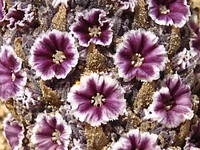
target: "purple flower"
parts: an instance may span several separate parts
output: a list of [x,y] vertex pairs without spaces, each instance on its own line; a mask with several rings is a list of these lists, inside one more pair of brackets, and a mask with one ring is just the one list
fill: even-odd
[[134,30],[127,32],[124,36],[123,41],[117,48],[116,53],[114,56],[115,65],[117,66],[119,74],[119,76],[124,78],[124,79],[129,81],[135,77],[139,80],[151,81],[154,80],[158,79],[160,75],[159,72],[163,70],[164,70],[166,62],[168,61],[167,54],[165,49],[163,45],[158,45],[158,37],[155,36],[152,32],[141,30]]
[[115,120],[117,119],[119,115],[124,113],[126,109],[126,103],[124,97],[124,91],[117,81],[106,75],[99,75],[95,73],[91,73],[93,74],[83,76],[80,80],[80,84],[77,84],[72,87],[69,94],[68,93],[68,98],[67,100],[71,103],[72,109],[73,113],[74,111],[74,116],[83,122],[84,121],[88,123],[93,126],[98,126],[102,124],[103,123],[104,124],[111,120]]
[[5,7],[5,3],[4,0],[0,0],[0,21],[2,21],[5,15],[5,9],[4,11]]
[[190,45],[191,49],[196,51],[197,52],[199,57],[200,57],[200,31],[198,16],[197,14],[193,14],[190,19],[189,23],[188,23],[190,30],[191,28],[192,33],[192,37],[190,39]]
[[200,137],[200,121],[198,121],[196,125],[192,126],[192,131],[190,137],[187,138],[187,140],[186,144],[184,148],[184,150],[199,150],[200,148],[200,139],[199,141]]
[[26,82],[26,73],[21,70],[22,60],[16,56],[16,55],[12,47],[10,46],[3,46],[1,47],[0,58],[0,98],[3,98],[4,100],[14,96],[25,86]]
[[172,25],[176,27],[183,27],[185,24],[189,19],[190,14],[189,5],[187,5],[187,0],[148,0],[147,3],[148,3],[149,15],[157,24],[164,25],[168,25],[166,26]]
[[43,80],[47,80],[52,78],[55,77],[58,79],[63,78],[65,78],[72,69],[74,67],[75,67],[78,62],[79,55],[76,47],[74,38],[69,33],[63,32],[56,30],[51,31],[46,33],[43,33],[42,36],[37,38],[32,48],[30,62],[32,66],[36,71],[36,75],[41,77]]
[[151,105],[149,106],[148,110],[149,112],[147,113],[145,118],[149,118],[158,122],[166,126],[166,127],[173,128],[178,126],[187,119],[191,119],[193,116],[191,94],[189,86],[184,85],[181,80],[179,76],[177,74],[168,76],[164,83],[163,87],[158,91],[154,93],[153,97],[153,101]]
[[192,17],[191,15],[189,22],[188,21],[188,25],[190,29],[193,33],[193,34],[198,35],[200,34],[200,30],[199,23],[198,14],[194,13],[193,15],[192,13]]
[[88,12],[89,11],[81,12],[76,18],[76,22],[71,25],[70,29],[76,38],[78,38],[79,42],[80,45],[83,46],[87,47],[91,43],[93,43],[99,45],[104,45],[102,46],[108,45],[112,42],[113,34],[112,29],[111,29],[113,25],[111,22],[111,20],[106,19],[106,12],[102,10],[98,9],[92,9]]
[[121,10],[125,10],[130,9],[133,13],[134,11],[134,9],[136,5],[137,1],[138,0],[111,0],[114,2],[119,6]]
[[113,144],[109,150],[160,150],[160,148],[157,144],[157,140],[158,136],[155,134],[151,134],[148,132],[140,132],[139,129],[132,129],[124,136],[120,138],[117,142]]
[[30,26],[30,25],[34,18],[34,12],[30,9],[32,9],[31,5],[28,5],[27,8],[22,9],[21,7],[21,3],[16,3],[15,5],[11,7],[6,15],[6,20],[8,20],[9,21],[8,28],[12,30],[16,29]]
[[193,35],[190,39],[190,45],[191,49],[195,50],[198,54],[199,58],[200,56],[200,34],[196,35]]
[[58,7],[59,4],[63,3],[65,6],[66,7],[70,6],[67,4],[71,1],[69,0],[54,0],[52,1],[52,5],[54,8]]
[[31,142],[32,142],[35,149],[46,150],[47,148],[50,150],[64,150],[68,149],[69,140],[72,132],[71,127],[67,124],[59,113],[54,113],[56,114],[39,114],[36,119],[36,123],[32,131]]
[[18,122],[15,118],[11,116],[11,115],[10,113],[4,121],[3,128],[4,126],[4,134],[7,139],[7,140],[10,145],[12,150],[19,150],[22,146],[22,142],[24,138],[24,128],[22,124]]

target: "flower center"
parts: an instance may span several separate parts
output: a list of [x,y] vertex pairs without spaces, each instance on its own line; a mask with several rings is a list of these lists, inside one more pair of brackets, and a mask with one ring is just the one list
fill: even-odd
[[100,107],[101,105],[105,103],[105,99],[103,95],[99,93],[97,93],[96,96],[94,96],[92,97],[91,102],[94,106]]
[[167,14],[171,11],[165,6],[167,5],[160,5],[159,10],[161,14]]
[[55,130],[52,134],[52,140],[54,141],[59,145],[61,145],[62,144],[60,140],[60,134],[61,136],[60,130],[59,132],[56,128]]
[[131,64],[136,67],[141,66],[144,59],[141,55],[142,54],[137,53],[133,55],[131,59]]
[[88,28],[89,34],[91,37],[97,37],[101,35],[101,28],[96,26],[91,27],[93,28],[90,27]]
[[174,100],[170,95],[170,97],[165,99],[164,102],[165,108],[166,110],[170,110],[173,105],[174,101]]
[[56,50],[56,54],[53,54],[52,56],[53,58],[53,62],[57,64],[61,64],[64,60],[65,58],[66,60],[66,57],[62,51],[60,51]]

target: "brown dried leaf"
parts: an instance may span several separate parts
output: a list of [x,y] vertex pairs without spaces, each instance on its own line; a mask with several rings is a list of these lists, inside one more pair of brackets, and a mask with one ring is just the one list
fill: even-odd
[[199,103],[199,97],[196,95],[192,95],[192,100],[193,106],[194,114],[197,114],[198,113]]
[[66,31],[66,21],[67,11],[66,7],[62,4],[59,8],[58,11],[55,15],[52,20],[52,24],[53,28],[57,29],[61,31]]
[[135,15],[134,22],[138,27],[139,28],[146,28],[148,24],[148,18],[147,5],[145,1],[143,0],[138,0],[138,5],[136,6]]
[[155,122],[149,121],[143,121],[140,126],[140,128],[139,126],[140,131],[147,132],[151,130],[154,130],[157,126],[157,122],[153,121]]
[[21,122],[24,122],[20,119],[22,119],[17,113],[15,108],[13,104],[13,99],[9,99],[5,104],[6,108],[7,108],[14,118]]
[[180,29],[178,28],[173,27],[172,29],[170,38],[169,43],[168,54],[169,58],[173,57],[175,55],[181,44],[181,42]]
[[154,92],[155,92],[155,83],[153,82],[149,83],[143,83],[142,86],[139,91],[134,101],[133,108],[134,113],[139,114],[140,110],[141,110],[148,107],[152,102],[153,101],[152,97]]
[[49,104],[55,106],[59,106],[63,103],[62,102],[60,98],[60,95],[55,91],[50,88],[51,87],[46,86],[44,81],[40,80],[39,85],[40,83],[40,87],[42,91],[42,95],[43,99],[44,100]]
[[10,4],[10,0],[5,0],[6,6],[8,10],[10,7],[12,7],[11,2]]
[[189,134],[190,130],[191,122],[190,120],[186,120],[185,122],[181,124],[179,132],[176,136],[175,143],[174,141],[175,145],[176,146],[182,146],[180,147],[184,146],[185,139]]
[[93,127],[88,124],[86,124],[85,129],[85,133],[87,140],[87,150],[102,150],[103,148],[104,147],[108,145],[109,141],[104,132],[103,131],[102,127]]
[[15,37],[14,44],[14,48],[17,55],[19,57],[22,59],[26,66],[28,65],[28,62],[22,47],[22,37],[17,37],[16,39]]
[[165,75],[172,74],[175,72],[172,70],[172,66],[170,60],[166,65],[164,72]]
[[87,70],[94,72],[96,72],[107,71],[108,69],[107,63],[105,59],[104,55],[101,54],[96,48],[94,44],[90,44],[87,56],[86,64],[87,66]]

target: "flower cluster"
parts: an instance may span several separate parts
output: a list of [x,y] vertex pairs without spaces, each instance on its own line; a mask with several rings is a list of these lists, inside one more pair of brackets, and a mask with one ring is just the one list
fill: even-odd
[[194,115],[192,109],[191,93],[189,87],[183,84],[180,77],[176,74],[174,75],[168,76],[164,83],[163,87],[158,91],[154,93],[153,98],[153,102],[149,107],[148,109],[149,113],[147,113],[145,118],[149,118],[158,122],[170,128],[173,128],[178,126],[187,119],[191,119]]
[[[199,149],[199,113],[200,107],[199,103],[200,80],[199,82],[200,30],[198,16],[198,9],[189,6],[190,0],[99,0],[38,0],[34,1],[18,0],[0,0],[0,46],[0,98],[11,113],[4,121],[4,134],[12,149],[71,150],[97,149],[120,150],[138,149],[147,150],[173,149],[174,144],[179,149]],[[186,141],[177,143],[177,141]]]

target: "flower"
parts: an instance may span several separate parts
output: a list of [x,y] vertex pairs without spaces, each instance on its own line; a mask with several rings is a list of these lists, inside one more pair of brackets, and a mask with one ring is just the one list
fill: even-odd
[[190,29],[193,33],[193,34],[198,35],[200,34],[200,30],[199,23],[198,14],[194,13],[193,15],[192,13],[192,17],[191,15],[189,22],[188,21],[188,25]]
[[154,93],[153,97],[153,101],[151,105],[150,105],[148,109],[149,113],[146,114],[145,118],[149,118],[158,122],[164,125],[169,128],[173,128],[178,126],[187,119],[191,119],[193,116],[191,94],[189,86],[184,85],[181,80],[178,74],[174,74],[167,77],[162,88],[158,91]]
[[58,79],[65,78],[69,73],[72,69],[72,67],[75,67],[78,62],[79,55],[78,52],[77,47],[76,49],[74,38],[69,33],[63,32],[56,30],[52,30],[52,31],[45,33],[42,34],[41,37],[38,37],[32,47],[31,52],[30,63],[35,71],[36,69],[36,75],[41,77],[43,80],[47,80],[52,78],[55,77]]
[[15,53],[12,47],[10,46],[3,46],[1,47],[0,58],[0,98],[5,99],[6,99],[10,98],[14,96],[25,86],[26,82],[26,73],[21,70],[22,61]]
[[83,46],[87,47],[91,43],[93,43],[99,45],[104,45],[102,46],[108,45],[112,42],[113,34],[112,29],[111,29],[113,25],[110,20],[106,19],[106,12],[102,10],[98,9],[92,9],[88,12],[89,11],[81,12],[76,18],[76,22],[71,25],[70,28],[70,29],[76,38],[78,38],[79,42],[80,45]]
[[190,39],[190,47],[191,49],[196,51],[198,54],[199,57],[200,55],[200,30],[199,25],[198,21],[199,22],[197,14],[193,14],[191,17],[191,18],[188,24],[189,27],[192,32],[192,37]]
[[200,121],[198,121],[196,125],[192,126],[192,131],[190,137],[186,138],[186,144],[184,148],[186,150],[199,150],[200,148],[200,140],[199,142],[200,134]]
[[173,67],[177,69],[182,70],[190,68],[193,68],[191,69],[195,68],[196,65],[199,58],[198,59],[197,52],[193,50],[187,50],[185,47],[184,49],[172,58],[173,66]]
[[187,0],[149,0],[147,1],[148,5],[149,15],[157,24],[162,25],[168,25],[166,26],[172,25],[179,28],[183,27],[188,20],[189,20],[190,12],[189,5],[187,5]]
[[61,150],[68,149],[69,140],[72,132],[71,127],[67,124],[59,113],[54,113],[56,114],[39,114],[36,119],[36,123],[32,130],[31,142],[32,142],[35,149],[39,149],[43,150],[47,149],[47,148],[52,150],[57,149]]
[[109,150],[131,150],[135,149],[142,150],[160,150],[160,148],[157,144],[157,140],[158,136],[155,134],[151,134],[148,132],[140,132],[139,129],[131,129],[126,135],[121,137],[117,142],[113,144]]
[[34,18],[34,12],[30,9],[32,9],[31,5],[28,5],[27,8],[22,9],[21,7],[21,3],[16,3],[15,5],[11,7],[5,17],[5,19],[9,21],[8,28],[12,30],[16,29],[30,26],[30,25]]
[[8,115],[5,119],[3,123],[4,131],[4,135],[7,139],[7,140],[10,145],[12,150],[19,150],[22,146],[22,142],[24,138],[24,130],[25,132],[23,125],[17,121],[14,117],[11,116],[11,114],[8,114]]
[[167,54],[165,49],[163,45],[158,45],[158,37],[155,36],[152,32],[141,30],[132,30],[124,34],[123,42],[117,47],[116,53],[113,58],[114,58],[114,62],[118,69],[119,75],[121,77],[128,81],[134,78],[135,77],[139,80],[150,81],[155,80],[159,78],[159,72],[163,70],[164,70],[166,62],[168,61]]
[[5,1],[4,0],[0,0],[0,21],[2,21],[5,15],[5,9],[4,11],[5,7]]
[[114,78],[113,80],[110,76],[104,75],[99,75],[95,73],[91,73],[93,74],[83,76],[80,80],[80,84],[75,84],[71,89],[68,95],[67,101],[71,103],[72,109],[73,113],[74,111],[74,116],[80,120],[81,122],[85,121],[91,125],[94,126],[98,126],[102,123],[104,124],[111,120],[115,120],[117,119],[119,115],[124,113],[126,109],[126,103],[124,97],[124,91],[122,88]]
[[134,11],[134,9],[136,5],[137,1],[138,0],[112,0],[113,2],[117,2],[116,3],[120,8],[121,10],[125,10],[130,9],[133,13]]
[[197,52],[199,57],[200,57],[200,34],[196,35],[193,35],[190,39],[190,45],[191,49],[192,49]]
[[68,3],[71,1],[67,0],[54,0],[52,1],[52,5],[54,8],[58,7],[59,4],[63,3],[67,9],[69,5]]

